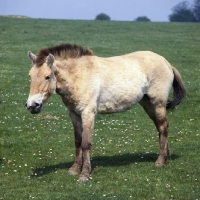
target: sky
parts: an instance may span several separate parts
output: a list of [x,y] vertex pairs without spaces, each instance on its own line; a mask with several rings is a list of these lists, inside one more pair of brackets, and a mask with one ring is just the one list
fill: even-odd
[[[60,19],[77,20],[94,20],[97,15],[101,13],[107,14],[112,20],[121,21],[131,21],[135,20],[138,16],[144,16],[148,17],[151,21],[160,22],[164,22],[169,21],[168,17],[172,12],[171,8],[184,0],[0,0],[0,15],[21,15],[30,17],[35,18]],[[188,0],[192,4],[194,0]]]

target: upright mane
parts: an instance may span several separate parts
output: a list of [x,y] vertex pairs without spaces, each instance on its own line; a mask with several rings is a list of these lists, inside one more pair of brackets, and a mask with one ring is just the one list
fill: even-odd
[[60,45],[43,49],[40,50],[36,57],[36,65],[39,66],[43,65],[43,64],[45,61],[47,56],[50,54],[54,55],[55,58],[63,59],[74,58],[79,58],[79,57],[87,55],[92,56],[93,54],[91,50],[87,49],[83,49],[83,47],[79,45],[74,44],[63,44],[61,45]]

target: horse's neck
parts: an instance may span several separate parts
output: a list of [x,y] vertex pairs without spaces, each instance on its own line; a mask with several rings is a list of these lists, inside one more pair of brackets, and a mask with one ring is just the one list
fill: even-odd
[[55,70],[58,70],[59,72],[59,70],[64,68],[67,64],[67,61],[63,60],[55,60],[54,62],[54,66]]
[[57,85],[57,87],[56,92],[61,95],[63,92],[63,90],[65,90],[69,87],[71,80],[70,82],[71,77],[69,75],[69,70],[67,65],[68,65],[67,61],[62,61],[56,60],[54,64],[54,74],[56,79]]
[[66,62],[59,62],[59,61],[54,64],[54,73],[56,80],[56,93],[61,96],[62,99],[65,105],[69,108],[69,107],[73,107],[74,103],[72,97],[72,93],[71,91],[73,90],[72,77],[70,75],[69,68],[66,64]]
[[67,65],[65,61],[61,61],[57,60],[54,62],[54,73],[57,79],[61,74],[65,74],[67,71],[66,65]]

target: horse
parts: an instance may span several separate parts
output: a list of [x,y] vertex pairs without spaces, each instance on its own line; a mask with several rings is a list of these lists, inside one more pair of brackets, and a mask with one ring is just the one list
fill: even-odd
[[[79,175],[79,181],[84,182],[90,180],[91,172],[90,153],[92,145],[92,134],[94,127],[95,116],[99,113],[104,114],[122,112],[131,109],[135,104],[139,103],[143,108],[149,117],[154,122],[159,134],[159,154],[154,166],[160,167],[165,166],[170,153],[168,146],[168,120],[166,114],[166,109],[172,109],[184,99],[186,92],[180,73],[163,57],[153,52],[147,51],[138,51],[124,55],[104,58],[95,56],[91,50],[76,44],[62,44],[60,45],[42,49],[36,55],[29,51],[28,56],[32,64],[32,67],[29,73],[30,81],[30,91],[28,99],[25,106],[27,110],[34,114],[40,113],[44,104],[52,94],[58,94],[67,108],[73,125],[75,144],[75,160],[68,172],[69,175]],[[168,100],[169,94],[173,86],[173,94],[171,102]]]

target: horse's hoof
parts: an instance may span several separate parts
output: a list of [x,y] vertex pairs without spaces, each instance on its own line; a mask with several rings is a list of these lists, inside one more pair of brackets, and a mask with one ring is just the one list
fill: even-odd
[[81,182],[85,182],[89,181],[89,178],[85,177],[86,176],[81,176],[78,181]]
[[155,162],[155,166],[158,167],[165,167],[165,164],[157,162]]
[[76,175],[80,174],[80,172],[75,170],[70,169],[68,172],[68,175]]
[[166,163],[165,160],[161,159],[157,159],[156,163],[155,161],[155,166],[158,167],[164,167]]
[[167,157],[165,156],[159,156],[155,163],[155,166],[158,167],[164,167],[167,161]]

